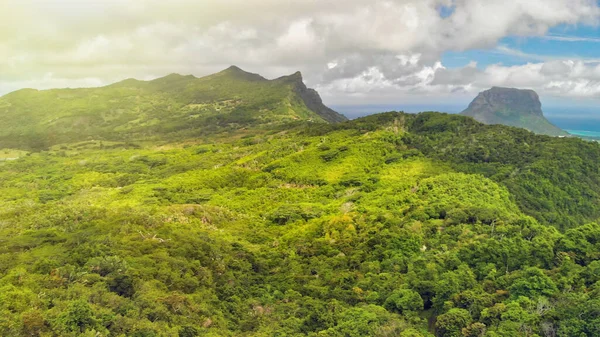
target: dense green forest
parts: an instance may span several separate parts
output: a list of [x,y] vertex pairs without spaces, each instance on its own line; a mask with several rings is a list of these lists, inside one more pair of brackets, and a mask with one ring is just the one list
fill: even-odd
[[547,336],[600,336],[600,224],[600,144],[569,138],[539,137],[525,130],[497,125],[487,126],[466,117],[430,112],[415,115],[391,112],[337,124],[287,120],[245,128],[224,127],[181,140],[91,140],[49,145],[42,151],[4,150],[5,157],[18,160],[0,161],[0,336],[399,336],[406,337]]

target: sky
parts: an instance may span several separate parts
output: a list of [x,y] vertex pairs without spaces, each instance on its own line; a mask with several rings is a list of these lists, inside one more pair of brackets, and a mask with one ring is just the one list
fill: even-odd
[[269,78],[301,71],[307,84],[317,89],[327,104],[335,106],[364,106],[368,105],[459,106],[466,104],[479,92],[494,86],[502,86],[534,89],[539,93],[545,106],[566,107],[593,107],[600,102],[600,3],[594,0],[236,0],[0,0],[0,95],[25,87],[38,89],[101,86],[127,78],[150,79],[174,73],[204,76],[234,65]]

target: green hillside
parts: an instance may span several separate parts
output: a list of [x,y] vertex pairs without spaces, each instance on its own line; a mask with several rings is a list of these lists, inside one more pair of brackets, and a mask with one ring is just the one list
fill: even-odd
[[[337,124],[307,122],[311,113],[269,109],[280,121],[249,130],[234,130],[169,142],[151,142],[153,125],[124,124],[133,136],[125,141],[74,141],[0,163],[0,336],[443,336],[597,336],[600,328],[600,226],[594,222],[600,218],[600,144],[574,139],[537,136],[525,130],[497,125],[483,125],[467,117],[429,112],[414,115],[392,112]],[[109,87],[110,91],[159,92],[170,97],[168,102],[154,101],[158,107],[177,106],[178,97],[199,92],[182,90],[191,79],[173,76],[155,82],[125,82]],[[183,127],[183,131],[166,131],[160,135],[187,136],[197,131]],[[181,85],[179,90],[151,89],[173,80],[167,87]],[[248,81],[264,83],[266,91],[272,84],[252,75]],[[16,95],[41,95],[28,91],[8,96],[14,103]],[[292,116],[302,120],[281,124]],[[41,93],[55,96],[61,90]]]
[[245,72],[237,67],[230,67],[222,72],[202,78],[174,74],[148,82],[130,79],[103,88],[75,89],[62,89],[42,91],[27,89],[15,92],[0,98],[0,148],[20,148],[34,150],[46,149],[52,145],[77,141],[101,140],[110,141],[141,141],[174,140],[196,137],[248,127],[254,128],[300,120],[318,122],[344,122],[345,117],[324,106],[314,90],[306,88],[299,73],[269,81],[258,75]]

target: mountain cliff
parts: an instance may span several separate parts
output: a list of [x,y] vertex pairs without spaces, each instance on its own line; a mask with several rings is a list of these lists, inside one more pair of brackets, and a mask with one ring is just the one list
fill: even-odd
[[300,72],[296,72],[295,74],[282,77],[276,80],[284,83],[288,83],[293,89],[293,90],[308,108],[318,114],[322,118],[331,123],[336,123],[346,121],[347,118],[324,105],[320,96],[316,90],[309,88],[305,85]]
[[0,148],[43,149],[55,144],[89,140],[136,141],[151,140],[180,140],[223,131],[300,121],[334,123],[346,120],[344,116],[326,107],[317,92],[306,87],[299,72],[292,75],[270,80],[233,66],[218,73],[201,78],[172,74],[152,81],[126,80],[102,88],[60,89],[40,91],[29,89],[17,91],[0,98],[0,121],[3,126],[0,130]]
[[487,124],[500,124],[524,128],[538,134],[542,134],[554,136],[565,136],[569,134],[555,126],[544,117],[539,97],[535,91],[509,88],[494,87],[480,93],[461,114],[472,117],[481,122]]

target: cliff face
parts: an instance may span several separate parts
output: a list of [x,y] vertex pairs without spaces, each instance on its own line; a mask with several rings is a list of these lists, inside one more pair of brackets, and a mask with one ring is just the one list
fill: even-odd
[[487,124],[501,124],[524,128],[529,130],[535,133],[556,136],[568,135],[569,134],[553,125],[544,117],[539,97],[535,91],[510,88],[495,87],[480,93],[461,114],[472,117],[481,122]]
[[541,103],[536,92],[532,90],[521,90],[519,89],[494,87],[490,89],[480,93],[471,103],[467,109],[462,113],[467,115],[478,116],[482,119],[488,119],[492,121],[499,118],[507,117],[511,115],[516,115],[520,116],[529,115],[544,117],[541,107]]
[[306,106],[306,107],[314,112],[329,123],[337,123],[349,120],[345,116],[333,110],[325,105],[324,104],[319,94],[316,90],[307,87],[303,81],[302,75],[299,71],[294,74],[277,79],[274,81],[279,81],[286,82],[291,84],[295,93],[299,96]]
[[324,105],[322,100],[320,96],[316,90],[309,88],[301,81],[295,88],[296,93],[301,97],[305,104],[308,108],[316,113],[320,116],[327,121],[331,123],[337,123],[342,122],[347,120],[347,118],[328,107]]

